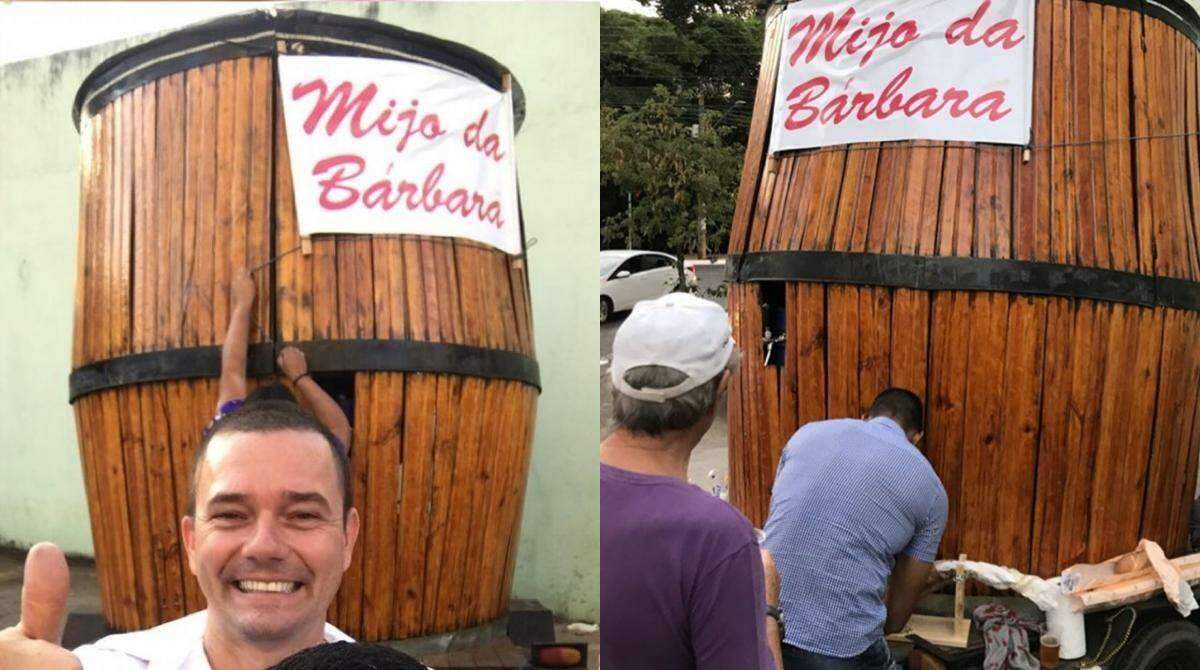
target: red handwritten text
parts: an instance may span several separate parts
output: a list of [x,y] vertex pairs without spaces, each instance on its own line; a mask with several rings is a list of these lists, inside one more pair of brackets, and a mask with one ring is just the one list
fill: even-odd
[[976,32],[991,4],[991,0],[984,0],[972,16],[959,19],[951,24],[945,34],[946,41],[953,45],[960,41],[966,46],[972,46],[980,42],[989,47],[1001,46],[1005,50],[1012,49],[1023,41],[1026,36],[1021,33],[1019,22],[1015,19],[1006,19],[996,22],[977,34]]
[[412,100],[410,107],[396,112],[396,100],[389,100],[385,108],[374,103],[379,88],[374,84],[369,84],[356,94],[351,82],[342,82],[331,90],[323,79],[318,78],[309,82],[298,84],[292,89],[292,100],[299,100],[311,94],[316,93],[316,100],[303,125],[304,133],[311,135],[325,117],[325,134],[331,136],[339,130],[349,115],[350,121],[348,130],[356,139],[371,133],[387,136],[399,133],[400,138],[396,145],[397,152],[403,152],[410,139],[418,135],[430,141],[444,134],[437,113],[419,115],[419,100]]
[[484,137],[483,130],[488,118],[488,110],[484,109],[478,120],[469,124],[463,132],[463,141],[466,146],[476,150],[498,163],[502,160],[505,154],[500,151],[500,137],[495,133],[489,133]]
[[450,190],[443,189],[440,183],[445,171],[445,163],[438,163],[429,172],[421,184],[403,179],[394,183],[386,179],[375,181],[362,190],[352,182],[364,172],[365,160],[350,153],[327,158],[318,162],[313,169],[313,176],[328,175],[317,181],[322,190],[318,202],[325,210],[342,210],[358,204],[365,208],[389,211],[398,206],[411,211],[433,212],[440,209],[467,219],[474,218],[501,228],[504,224],[501,214],[502,208],[499,200],[488,200],[477,192],[461,188]]
[[913,67],[908,67],[900,71],[877,95],[870,92],[844,93],[821,100],[830,90],[830,79],[823,76],[815,77],[793,88],[787,97],[790,113],[783,124],[787,130],[795,130],[803,128],[818,120],[825,124],[839,124],[851,118],[861,121],[872,119],[884,120],[896,114],[927,119],[944,112],[955,119],[964,115],[996,122],[1011,113],[1004,91],[989,91],[975,97],[969,91],[953,87],[940,91],[936,88],[925,88],[909,94],[903,89],[913,75]]
[[915,20],[905,20],[893,28],[891,22],[896,13],[888,12],[883,21],[866,30],[871,21],[870,17],[863,17],[858,28],[845,32],[857,14],[853,8],[849,8],[839,18],[831,11],[819,19],[813,14],[790,26],[788,39],[802,35],[791,54],[789,64],[794,67],[802,57],[807,64],[819,57],[830,63],[844,54],[851,56],[865,50],[858,66],[866,65],[879,48],[887,46],[897,50],[921,38]]

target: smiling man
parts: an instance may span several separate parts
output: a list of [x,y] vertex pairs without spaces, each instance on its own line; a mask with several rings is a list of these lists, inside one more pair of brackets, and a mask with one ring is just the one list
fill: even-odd
[[325,614],[349,565],[359,526],[358,512],[351,505],[347,459],[327,429],[290,403],[264,401],[248,404],[219,421],[198,449],[192,477],[188,515],[182,519],[182,532],[189,563],[207,601],[207,609],[146,631],[110,636],[69,653],[56,645],[65,611],[67,573],[56,548],[40,545],[29,553],[22,606],[22,623],[0,633],[0,668],[84,668],[212,670],[263,669],[309,646],[351,639],[325,621]]

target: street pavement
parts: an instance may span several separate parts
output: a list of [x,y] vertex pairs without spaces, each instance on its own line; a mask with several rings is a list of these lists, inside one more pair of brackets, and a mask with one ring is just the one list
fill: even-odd
[[[727,409],[723,400],[713,425],[693,453],[689,468],[689,478],[692,483],[710,491],[716,486],[727,487],[728,456]],[[601,440],[611,432],[612,402],[611,380],[609,368],[613,340],[617,330],[629,313],[622,312],[615,315],[606,323],[601,325],[600,372],[601,422]],[[700,266],[696,268],[700,295],[725,306],[725,296],[712,296],[711,293],[718,290],[724,278],[724,265]]]

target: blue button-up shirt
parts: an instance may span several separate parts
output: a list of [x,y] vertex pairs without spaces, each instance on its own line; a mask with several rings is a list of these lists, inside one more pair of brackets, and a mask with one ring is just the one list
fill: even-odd
[[890,419],[881,417],[866,421],[846,419],[809,423],[792,436],[782,454],[773,489],[765,546],[772,552],[782,580],[781,601],[787,644],[835,657],[855,657],[882,636],[886,616],[885,589],[897,555],[904,554],[923,561],[934,560],[947,519],[947,499],[943,486],[927,460],[907,439],[901,427]]

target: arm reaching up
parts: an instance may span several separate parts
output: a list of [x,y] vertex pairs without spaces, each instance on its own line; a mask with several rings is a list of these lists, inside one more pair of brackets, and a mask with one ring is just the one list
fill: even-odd
[[79,670],[82,666],[78,658],[60,646],[62,633],[66,618],[66,605],[70,578],[64,555],[58,547],[50,543],[40,543],[31,548],[26,558],[21,600],[21,619],[16,626],[0,631],[0,668],[7,670]]
[[255,285],[248,271],[242,269],[231,284],[230,306],[230,319],[222,346],[222,360],[217,413],[221,413],[221,407],[231,400],[239,400],[245,398],[247,391],[246,373],[248,336],[252,308],[255,297]]
[[291,383],[296,392],[302,395],[312,409],[315,417],[333,433],[342,444],[343,449],[349,450],[351,435],[350,423],[341,408],[333,398],[309,375],[304,353],[296,347],[288,346],[281,351],[277,360],[279,367]]

